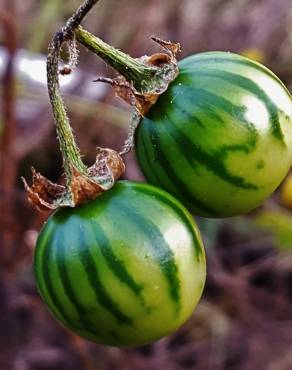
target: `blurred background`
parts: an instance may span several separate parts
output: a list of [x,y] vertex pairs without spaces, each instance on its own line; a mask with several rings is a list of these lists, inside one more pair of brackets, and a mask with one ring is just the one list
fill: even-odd
[[[100,346],[78,338],[57,323],[48,312],[37,293],[32,272],[32,257],[37,233],[48,214],[35,211],[26,200],[20,177],[31,179],[30,167],[33,166],[52,181],[59,181],[62,176],[62,164],[47,94],[45,66],[47,46],[52,36],[79,5],[81,0],[0,0],[0,266],[0,370],[164,370],[262,370],[292,370],[292,175],[263,206],[250,215],[223,220],[198,219],[207,249],[208,263],[208,277],[203,299],[191,318],[178,332],[152,345],[133,349],[119,349]],[[182,44],[181,58],[190,54],[208,50],[223,50],[237,52],[262,62],[270,68],[292,89],[292,0],[102,0],[85,20],[84,26],[107,42],[136,57],[158,51],[157,46],[148,39],[152,35]],[[62,89],[78,142],[87,164],[94,163],[96,146],[110,147],[119,150],[123,144],[130,118],[129,108],[117,98],[108,86],[92,82],[98,75],[113,76],[112,70],[94,56],[80,47],[79,65],[72,75],[60,77]],[[127,157],[126,178],[143,180],[132,153]]]

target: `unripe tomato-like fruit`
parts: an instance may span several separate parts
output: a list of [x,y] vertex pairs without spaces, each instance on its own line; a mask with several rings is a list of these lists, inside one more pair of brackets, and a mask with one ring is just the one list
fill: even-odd
[[188,319],[200,299],[205,281],[206,269],[205,255],[199,232],[190,214],[175,198],[164,191],[150,185],[125,181],[121,181],[98,198],[83,205],[70,209],[60,209],[51,216],[41,231],[36,245],[34,264],[38,289],[43,299],[55,317],[67,327],[82,337],[108,345],[118,346],[139,345],[149,343],[173,332]]
[[268,69],[259,63],[235,54],[223,52],[206,52],[189,57],[179,62],[179,74],[166,91],[151,108],[141,121],[135,136],[136,152],[140,166],[148,182],[169,191],[184,203],[189,210],[195,214],[212,217],[224,217],[242,214],[253,209],[262,203],[278,186],[287,174],[292,162],[292,103],[291,96],[281,81]]

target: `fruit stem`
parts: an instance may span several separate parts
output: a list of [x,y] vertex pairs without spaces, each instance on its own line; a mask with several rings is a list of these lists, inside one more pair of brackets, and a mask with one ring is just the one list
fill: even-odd
[[86,171],[86,167],[82,161],[78,147],[76,143],[66,110],[60,91],[58,72],[59,74],[59,55],[63,44],[74,40],[74,29],[76,28],[91,9],[99,0],[86,0],[69,19],[64,27],[55,34],[49,46],[49,51],[47,59],[47,79],[48,91],[56,126],[57,135],[60,143],[60,147],[63,159],[63,164],[68,184],[72,177],[72,166],[81,173]]
[[145,92],[150,88],[152,88],[152,81],[159,72],[159,68],[152,66],[146,64],[109,45],[99,38],[93,35],[79,26],[75,30],[76,39],[88,49],[101,58],[129,81],[131,81],[136,89],[141,93]]
[[75,140],[63,100],[60,91],[59,86],[58,69],[59,53],[61,46],[61,42],[58,34],[56,34],[49,47],[49,53],[47,59],[47,78],[48,90],[51,103],[56,126],[57,135],[59,140],[63,161],[63,164],[67,179],[67,182],[71,180],[72,165],[82,173],[86,168],[81,159],[78,147]]

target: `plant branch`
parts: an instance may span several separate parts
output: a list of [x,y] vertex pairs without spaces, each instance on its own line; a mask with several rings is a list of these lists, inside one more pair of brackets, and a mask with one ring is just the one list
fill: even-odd
[[74,167],[81,172],[85,172],[86,168],[82,161],[77,144],[76,144],[64,103],[61,96],[59,84],[59,79],[58,75],[59,71],[58,67],[59,63],[59,55],[63,44],[73,39],[74,37],[74,30],[81,22],[94,5],[99,1],[97,0],[86,0],[77,10],[67,22],[63,28],[55,34],[49,46],[49,53],[47,59],[47,78],[49,97],[51,102],[56,125],[57,133],[59,139],[67,181],[70,182],[72,175],[72,167]]
[[[59,80],[58,73],[70,73],[70,66],[75,66],[77,58],[77,52],[75,44],[74,28],[78,26],[97,0],[86,0],[78,9],[59,32],[56,33],[49,46],[49,51],[47,59],[47,80],[49,96],[52,107],[55,120],[56,128],[62,154],[64,168],[66,174],[67,186],[54,184],[32,168],[33,180],[30,187],[23,177],[23,180],[29,201],[36,206],[38,210],[52,210],[61,207],[74,207],[79,204],[83,203],[95,198],[112,187],[125,170],[125,165],[120,155],[114,150],[103,148],[97,148],[97,154],[95,163],[88,168],[84,164],[81,158],[70,124],[64,103],[60,91]],[[69,50],[69,67],[65,67],[60,72],[58,66],[59,62],[60,50],[65,42]]]
[[80,26],[75,29],[75,38],[88,49],[100,57],[121,75],[112,80],[101,78],[97,80],[110,83],[114,89],[117,95],[131,105],[136,107],[142,117],[156,101],[161,94],[166,91],[170,83],[177,77],[178,69],[176,55],[180,50],[180,45],[172,43],[169,41],[164,41],[156,37],[152,37],[152,40],[162,47],[164,52],[142,57],[137,59],[130,56],[121,51],[116,49],[109,45],[99,38],[93,35]]
[[62,38],[59,37],[59,33],[57,33],[53,39],[49,47],[49,53],[47,59],[47,80],[49,96],[51,103],[56,126],[57,133],[63,158],[63,163],[68,183],[71,179],[71,166],[76,167],[79,171],[84,172],[85,168],[80,156],[79,150],[75,141],[73,134],[61,95],[59,85],[58,70],[59,54],[62,43]]
[[65,38],[70,37],[72,33],[73,30],[79,26],[81,22],[92,8],[99,0],[86,0],[69,19],[66,24],[62,29],[63,34]]
[[147,65],[138,60],[115,48],[109,45],[99,38],[93,35],[80,26],[75,29],[76,39],[88,49],[94,53],[101,58],[118,72],[126,78],[126,80],[131,81],[136,89],[142,92],[144,88],[143,83],[146,84],[149,80],[151,81],[158,71],[158,68],[153,66]]

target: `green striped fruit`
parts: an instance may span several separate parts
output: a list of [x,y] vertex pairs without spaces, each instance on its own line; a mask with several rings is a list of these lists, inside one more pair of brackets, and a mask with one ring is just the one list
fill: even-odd
[[179,75],[141,121],[135,136],[136,152],[140,166],[148,182],[157,185],[173,194],[185,204],[189,210],[198,215],[213,217],[223,217],[241,214],[252,210],[264,201],[279,185],[287,173],[292,163],[292,107],[291,96],[281,81],[267,68],[256,62],[235,54],[223,52],[209,52],[195,55],[182,60],[179,64]]
[[38,239],[35,254],[35,274],[40,294],[56,318],[77,334],[88,339],[109,345],[120,346],[145,344],[160,338],[174,331],[186,321],[199,301],[204,286],[206,271],[205,255],[199,232],[191,216],[181,203],[167,193],[150,185],[124,181],[119,183],[95,200],[73,209],[62,209],[53,214],[43,228]]

